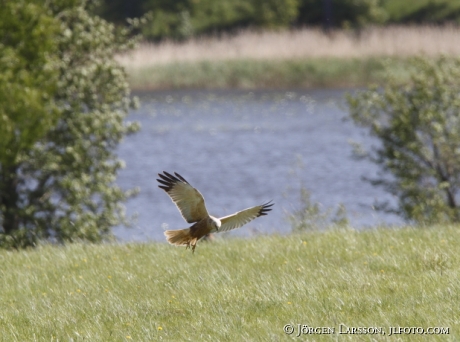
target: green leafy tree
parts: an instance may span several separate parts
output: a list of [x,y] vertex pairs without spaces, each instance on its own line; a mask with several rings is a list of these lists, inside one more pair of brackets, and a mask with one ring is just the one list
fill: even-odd
[[59,75],[56,56],[57,50],[56,40],[59,30],[58,22],[46,14],[45,10],[41,7],[25,1],[7,1],[2,3],[0,10],[0,214],[0,219],[5,233],[11,233],[19,228],[19,217],[23,214],[19,205],[20,200],[18,190],[21,180],[19,173],[19,161],[22,151],[30,149],[34,143],[43,137],[48,129],[55,123],[60,114],[52,96],[57,89]]
[[148,19],[146,24],[142,28],[142,32],[144,36],[150,39],[159,40],[165,38],[171,38],[179,40],[187,38],[193,35],[194,29],[190,21],[190,14],[193,10],[193,2],[190,0],[169,1],[165,0],[147,0],[143,5],[143,7]]
[[251,0],[254,7],[254,21],[256,25],[260,27],[279,28],[287,27],[294,22],[298,15],[299,4],[299,0]]
[[190,22],[193,28],[193,32],[196,34],[231,32],[236,29],[240,29],[249,26],[253,21],[254,11],[254,7],[251,1],[237,0],[225,0],[213,1],[207,0],[199,3],[199,6],[194,6]]
[[[331,26],[350,28],[361,28],[370,24],[379,24],[387,21],[388,15],[382,4],[382,0],[300,0],[299,15],[297,19],[297,24],[314,25],[324,24],[326,16],[330,16],[328,19]],[[329,2],[328,7],[325,3]],[[325,12],[330,11],[330,13]]]
[[[129,29],[118,30],[100,18],[89,14],[84,0],[50,0],[45,2],[37,1],[6,1],[8,6],[0,8],[1,18],[12,17],[0,23],[0,37],[9,36],[10,32],[15,31],[15,39],[2,39],[1,59],[17,60],[14,55],[20,56],[24,62],[15,66],[4,66],[6,75],[12,73],[11,79],[21,80],[21,75],[28,75],[24,82],[34,91],[34,85],[44,83],[36,88],[36,101],[15,89],[9,102],[0,102],[0,118],[14,118],[6,130],[2,122],[0,131],[12,131],[16,144],[2,137],[1,142],[13,147],[17,152],[14,159],[10,157],[1,159],[0,198],[0,244],[5,247],[21,247],[34,245],[39,239],[51,239],[61,242],[83,240],[97,242],[109,237],[111,227],[126,222],[121,203],[132,193],[115,186],[116,173],[124,164],[116,156],[115,149],[126,134],[136,131],[137,124],[123,122],[132,102],[124,70],[113,60],[116,54],[131,47],[133,43],[128,39]],[[27,123],[40,127],[32,137],[28,131]],[[31,6],[31,15],[17,15],[18,11],[25,11]],[[0,90],[0,98],[9,95],[3,86]],[[39,34],[31,35],[34,23]],[[41,20],[33,19],[41,13]]]
[[460,24],[460,2],[456,0],[408,0],[404,1],[396,0],[385,0],[384,5],[389,14],[389,21],[394,23],[417,24],[432,24]]
[[114,23],[124,25],[128,23],[128,19],[139,18],[143,17],[145,13],[143,7],[146,1],[147,0],[94,0],[91,2],[93,6],[89,10],[93,13],[98,15],[109,21]]
[[378,164],[383,172],[375,179],[370,179],[372,184],[383,187],[398,198],[399,202],[396,208],[390,206],[386,203],[380,203],[379,208],[401,214],[405,219],[419,223],[448,222],[460,222],[459,200],[460,190],[460,60],[456,59],[442,58],[437,60],[417,58],[412,61],[409,73],[409,82],[401,84],[396,75],[389,75],[386,85],[383,89],[371,88],[348,98],[351,116],[355,123],[368,129],[371,135],[377,137],[380,143],[373,148],[366,150],[357,145],[356,153]]
[[149,13],[149,20],[143,27],[143,35],[150,39],[158,40],[169,38],[180,40],[189,38],[196,35],[230,32],[246,27],[271,28],[288,27],[297,17],[299,0],[217,0],[202,0],[198,1],[190,0],[169,1],[165,0],[146,0],[143,9]]

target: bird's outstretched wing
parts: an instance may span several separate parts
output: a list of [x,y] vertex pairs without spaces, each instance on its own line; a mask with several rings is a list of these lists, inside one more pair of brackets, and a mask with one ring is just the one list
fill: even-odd
[[193,223],[209,216],[206,208],[204,199],[200,192],[189,184],[184,178],[177,173],[174,176],[163,170],[163,174],[158,174],[160,178],[156,180],[160,183],[159,188],[165,190],[180,211],[184,219],[189,223]]
[[260,216],[267,215],[267,212],[272,210],[270,207],[274,205],[271,201],[261,205],[245,209],[234,214],[223,217],[219,219],[221,221],[221,225],[218,231],[220,232],[234,229],[242,227],[242,226]]

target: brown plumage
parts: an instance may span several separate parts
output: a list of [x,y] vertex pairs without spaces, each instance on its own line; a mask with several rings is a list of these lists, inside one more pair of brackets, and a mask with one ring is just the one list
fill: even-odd
[[168,242],[173,245],[191,247],[194,253],[197,242],[205,236],[211,233],[225,231],[238,228],[258,217],[266,215],[273,205],[271,201],[261,205],[249,208],[221,218],[217,218],[209,215],[206,208],[204,199],[200,192],[189,184],[182,176],[177,173],[172,175],[164,171],[163,174],[158,174],[160,178],[156,180],[160,183],[159,187],[165,191],[176,205],[184,218],[189,223],[194,223],[190,228],[178,230],[168,230],[164,232]]

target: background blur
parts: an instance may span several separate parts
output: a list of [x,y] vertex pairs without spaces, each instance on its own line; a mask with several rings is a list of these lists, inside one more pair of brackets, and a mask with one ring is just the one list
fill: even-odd
[[460,23],[460,2],[456,0],[293,0],[177,0],[173,1],[163,0],[104,0],[95,9],[96,13],[108,20],[118,24],[124,24],[127,18],[139,18],[147,15],[148,21],[142,26],[141,30],[145,38],[151,40],[161,40],[170,38],[179,40],[201,35],[234,32],[244,28],[264,29],[269,28],[299,28],[307,26],[322,26],[326,28],[362,28],[367,25],[384,24],[433,24]]

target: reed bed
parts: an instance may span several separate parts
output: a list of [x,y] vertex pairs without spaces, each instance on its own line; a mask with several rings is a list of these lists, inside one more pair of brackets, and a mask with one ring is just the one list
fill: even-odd
[[338,58],[407,57],[417,55],[436,56],[443,55],[460,56],[460,27],[452,26],[391,26],[393,27],[370,28],[359,33],[345,30],[337,30],[327,34],[322,30],[313,28],[291,31],[267,31],[261,32],[245,31],[235,35],[207,38],[197,38],[183,43],[168,41],[157,44],[143,43],[135,50],[129,54],[117,57],[119,62],[129,70],[184,62],[193,63],[207,61],[213,62],[235,60],[270,60],[274,61],[313,58]]

